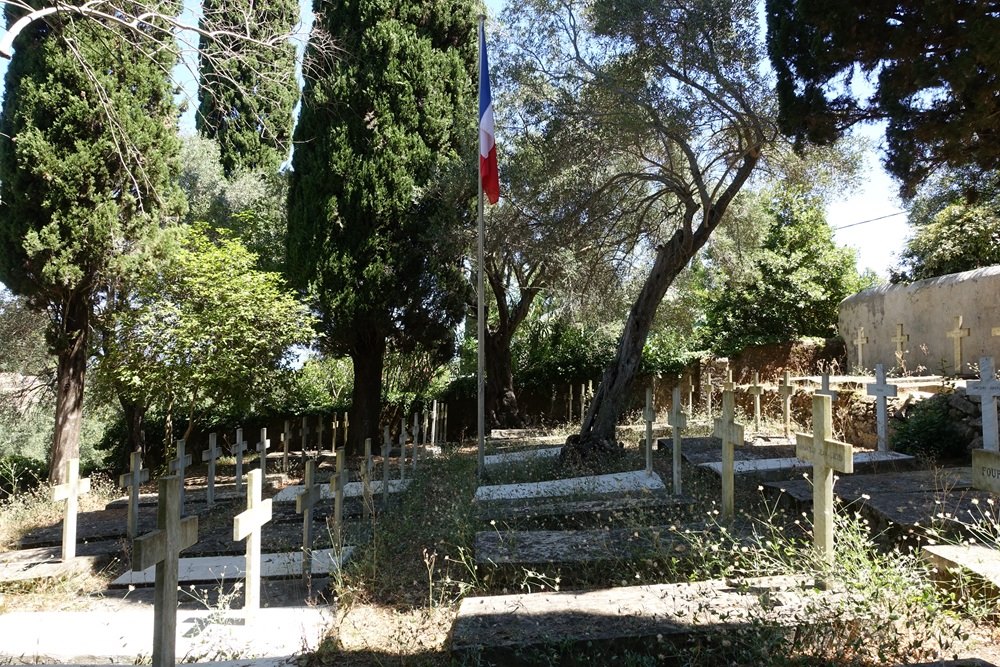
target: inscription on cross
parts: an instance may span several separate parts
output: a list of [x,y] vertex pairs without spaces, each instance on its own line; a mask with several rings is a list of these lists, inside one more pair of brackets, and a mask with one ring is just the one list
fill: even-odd
[[306,462],[304,474],[304,489],[296,498],[296,512],[303,515],[303,555],[302,572],[304,580],[309,583],[311,575],[313,543],[313,509],[321,500],[321,486],[315,485],[314,476],[315,462],[310,460]]
[[856,346],[857,361],[856,363],[858,368],[864,368],[863,354],[864,346],[869,342],[869,338],[864,335],[864,327],[858,327],[857,335],[854,341],[854,345]]
[[241,493],[243,484],[243,462],[244,454],[247,450],[247,444],[243,438],[243,431],[241,427],[236,430],[236,441],[233,447],[233,451],[236,460],[235,467],[235,488],[237,494]]
[[140,572],[155,565],[154,616],[152,663],[156,667],[171,667],[175,666],[176,638],[176,626],[179,556],[181,551],[192,546],[197,542],[198,520],[196,516],[181,518],[180,500],[181,479],[175,475],[159,479],[158,487],[157,530],[136,539],[133,544],[132,572]]
[[186,468],[192,464],[192,458],[190,454],[186,454],[185,448],[186,446],[185,440],[181,439],[176,441],[176,458],[169,462],[169,470],[175,473],[179,477],[181,485],[180,492],[180,508],[182,515],[184,512],[184,504],[185,496],[184,492],[185,474]]
[[957,375],[962,372],[962,358],[963,338],[970,336],[970,328],[963,328],[963,316],[960,315],[955,318],[955,328],[947,333],[947,337],[953,339],[954,373]]
[[735,408],[734,387],[730,376],[724,386],[722,398],[722,417],[715,420],[713,435],[722,440],[722,473],[721,477],[722,495],[722,516],[724,521],[731,521],[734,517],[734,446],[737,442],[742,445],[744,441],[744,426],[735,421]]
[[209,442],[209,448],[201,454],[201,460],[208,463],[206,479],[206,503],[208,507],[212,507],[215,502],[216,461],[221,454],[221,451],[217,444],[217,433],[211,433],[208,438]]
[[833,475],[835,470],[844,473],[853,473],[853,449],[850,444],[832,440],[832,402],[829,396],[813,394],[813,434],[796,433],[796,457],[813,463],[813,528],[815,545],[827,563],[833,563]]
[[753,396],[754,422],[754,432],[759,434],[760,430],[761,404],[761,396],[764,392],[764,387],[760,384],[758,371],[753,371],[753,380],[751,384],[747,389],[747,393]]
[[902,364],[904,357],[906,351],[904,347],[909,340],[909,335],[903,333],[904,325],[901,323],[896,323],[896,335],[891,340],[895,345],[895,354],[898,364]]
[[897,387],[887,382],[885,367],[881,363],[876,365],[876,383],[866,384],[867,394],[876,397],[877,446],[878,451],[888,451],[887,425],[887,398],[897,396]]
[[90,478],[81,479],[79,475],[79,459],[73,458],[66,461],[65,482],[53,487],[53,500],[57,502],[65,501],[62,537],[62,561],[69,561],[75,558],[76,548],[77,519],[79,503],[79,496],[90,492]]
[[682,469],[681,461],[682,431],[687,427],[687,419],[681,407],[681,396],[679,387],[674,387],[672,395],[672,402],[671,409],[668,415],[668,423],[671,427],[673,448],[672,455],[672,466],[673,488],[674,495],[680,495],[682,491],[681,473]]
[[261,535],[263,525],[270,521],[272,516],[272,499],[262,500],[262,485],[264,476],[261,470],[255,469],[248,472],[247,497],[247,509],[239,514],[234,519],[233,539],[237,541],[246,539],[245,576],[245,599],[243,613],[246,625],[252,623],[260,606],[261,552]]
[[137,535],[139,507],[139,495],[141,484],[149,480],[149,470],[142,467],[142,457],[141,452],[132,452],[130,456],[130,471],[119,476],[119,484],[127,490],[129,497],[127,515],[127,537],[134,539]]
[[794,387],[791,381],[791,377],[790,372],[786,370],[780,383],[779,382],[778,392],[782,399],[782,413],[784,432],[784,438],[790,438],[791,434],[790,421],[790,416],[791,398],[794,392]]

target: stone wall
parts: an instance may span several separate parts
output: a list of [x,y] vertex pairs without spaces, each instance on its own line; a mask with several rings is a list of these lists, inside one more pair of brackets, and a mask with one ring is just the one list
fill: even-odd
[[[849,368],[872,369],[878,363],[884,363],[887,369],[902,366],[906,372],[915,372],[922,368],[931,373],[975,375],[969,364],[977,364],[981,356],[1000,357],[1000,265],[896,286],[884,286],[864,291],[847,298],[840,304],[839,331],[846,343]],[[961,331],[961,368],[955,369],[955,339],[948,333]],[[861,328],[868,341],[861,346],[861,360],[857,341]],[[897,344],[902,349],[901,360],[897,361]]]

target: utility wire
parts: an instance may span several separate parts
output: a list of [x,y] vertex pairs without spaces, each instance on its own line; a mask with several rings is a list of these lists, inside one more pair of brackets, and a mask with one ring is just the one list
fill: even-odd
[[885,215],[878,217],[865,220],[833,228],[834,231],[844,229],[861,225],[876,221],[894,217],[901,215],[906,215],[907,211],[900,211],[895,213]]

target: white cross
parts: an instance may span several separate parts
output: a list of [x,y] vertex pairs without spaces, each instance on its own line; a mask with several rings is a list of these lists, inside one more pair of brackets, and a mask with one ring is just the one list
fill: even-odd
[[243,482],[243,458],[247,448],[247,444],[243,439],[243,431],[241,427],[236,430],[236,441],[233,447],[233,452],[236,458],[235,473],[235,488],[237,494],[241,493]]
[[857,353],[857,368],[864,368],[863,357],[863,348],[869,341],[868,337],[864,335],[864,327],[859,327],[858,329],[857,336],[854,342]]
[[747,392],[753,396],[754,416],[754,432],[759,434],[760,430],[761,396],[764,392],[764,387],[759,384],[759,373],[754,370],[752,384],[748,387]]
[[209,436],[209,448],[201,454],[201,460],[208,463],[206,481],[206,502],[208,507],[213,506],[215,501],[215,494],[216,460],[221,455],[221,451],[217,444],[217,434],[212,432]]
[[887,382],[884,364],[877,364],[875,369],[876,373],[876,383],[866,384],[867,394],[876,397],[877,441],[878,451],[888,451],[887,432],[887,398],[897,396],[897,387]]
[[720,438],[722,442],[722,516],[725,521],[733,520],[734,514],[734,446],[737,442],[742,445],[745,437],[743,426],[735,421],[735,404],[733,384],[730,376],[724,387],[722,417],[715,420],[714,437]]
[[152,664],[156,667],[171,667],[175,666],[176,638],[176,625],[179,558],[180,551],[197,543],[198,521],[197,515],[181,519],[181,506],[180,502],[182,481],[178,476],[169,476],[159,479],[158,490],[157,529],[133,541],[132,572],[141,572],[155,564],[154,618]]
[[77,515],[79,504],[79,496],[90,492],[90,478],[79,478],[79,459],[73,458],[66,461],[65,482],[53,487],[53,500],[57,502],[65,500],[62,540],[62,558],[64,562],[74,559],[76,554]]
[[267,428],[261,428],[260,433],[260,441],[256,444],[256,449],[259,459],[259,468],[263,477],[266,479],[266,461],[267,451],[270,446],[270,442],[267,436]]
[[253,621],[260,606],[261,550],[261,537],[263,525],[270,521],[272,516],[272,499],[262,500],[262,490],[263,474],[261,470],[255,469],[248,472],[247,497],[247,509],[234,518],[233,540],[237,541],[246,539],[245,584],[245,599],[243,611],[245,622],[249,624]]
[[998,436],[998,424],[997,399],[1000,394],[1000,383],[995,376],[994,361],[992,357],[981,357],[980,362],[980,380],[972,382],[968,382],[966,388],[967,394],[981,397],[982,424],[983,436],[983,449],[995,452],[1000,451],[1000,436]]
[[186,468],[192,464],[192,459],[191,455],[185,453],[186,444],[184,439],[176,440],[176,449],[177,457],[170,462],[168,467],[170,471],[176,473],[181,481],[180,498],[180,505],[181,513],[184,514],[184,502],[185,498],[184,489]]
[[687,419],[682,409],[681,402],[680,387],[673,387],[671,410],[668,415],[668,423],[671,427],[673,444],[672,461],[673,491],[675,495],[681,495],[681,474],[682,470],[681,461],[682,430],[686,428]]
[[953,339],[954,365],[954,373],[957,375],[962,372],[962,338],[970,336],[970,329],[962,327],[964,317],[960,315],[955,318],[956,323],[955,328],[947,333],[947,337]]
[[896,323],[896,336],[890,340],[895,343],[896,349],[896,357],[899,363],[902,363],[903,358],[905,351],[904,346],[909,340],[909,335],[903,333],[904,324],[900,323]]
[[835,470],[844,473],[853,473],[853,450],[850,444],[832,440],[832,401],[829,396],[813,394],[813,431],[812,435],[801,433],[796,433],[796,457],[813,463],[813,504],[814,518],[813,523],[814,543],[827,562],[833,564],[833,474]]
[[645,445],[646,473],[652,475],[653,471],[652,462],[652,453],[653,421],[654,417],[653,408],[653,387],[647,387],[646,392],[646,400],[644,413],[645,425]]
[[332,519],[332,530],[335,549],[339,552],[342,546],[342,528],[343,506],[344,488],[348,481],[348,472],[345,465],[346,454],[344,448],[339,448],[335,454],[336,458],[335,473],[331,479],[330,484],[331,493],[334,497],[334,513]]
[[140,485],[149,480],[149,470],[142,467],[142,456],[140,452],[136,451],[130,454],[130,472],[123,474],[119,477],[119,485],[127,489],[129,496],[127,518],[127,536],[133,540],[137,535],[139,507],[139,499]]
[[[431,420],[431,444],[434,445],[437,443],[438,419],[438,404],[437,400],[432,401]],[[571,400],[572,388],[570,385],[570,395],[568,398],[568,408],[570,413],[568,417],[568,421],[571,421],[572,417],[572,407]]]
[[785,438],[789,438],[791,434],[790,425],[790,410],[791,398],[795,390],[791,380],[790,372],[786,370],[784,373],[783,379],[779,384],[778,392],[782,398],[782,412],[784,427],[784,434]]
[[830,376],[828,373],[824,373],[821,377],[821,388],[815,391],[814,395],[826,396],[830,397],[832,402],[836,401],[838,397],[838,392],[830,388]]
[[314,484],[314,474],[315,462],[311,460],[306,462],[304,476],[304,490],[296,496],[296,513],[303,514],[303,557],[302,572],[304,579],[308,582],[311,572],[313,541],[313,507],[321,501],[321,487]]

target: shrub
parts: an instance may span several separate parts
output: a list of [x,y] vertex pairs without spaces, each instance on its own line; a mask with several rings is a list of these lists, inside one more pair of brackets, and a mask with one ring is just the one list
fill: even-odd
[[949,394],[939,394],[914,404],[903,421],[896,424],[892,440],[893,449],[900,452],[917,456],[933,461],[949,460],[963,457],[966,453],[967,443],[960,430],[949,413]]

